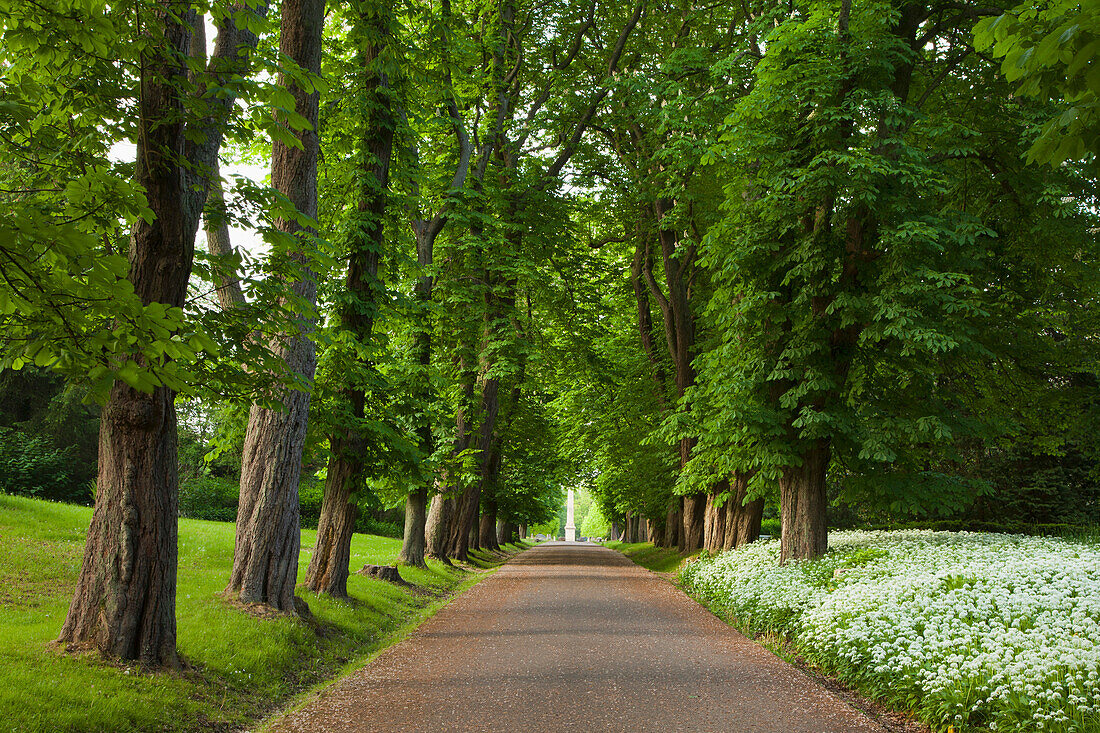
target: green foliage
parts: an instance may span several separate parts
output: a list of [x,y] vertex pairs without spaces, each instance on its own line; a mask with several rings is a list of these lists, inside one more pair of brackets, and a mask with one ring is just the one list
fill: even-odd
[[52,499],[77,503],[87,503],[92,496],[88,486],[74,487],[69,471],[71,460],[71,450],[53,448],[46,439],[27,435],[7,428],[0,427],[0,491],[11,494]]
[[580,535],[589,538],[596,538],[607,537],[610,532],[610,523],[603,514],[598,503],[589,500],[589,505],[578,525]]
[[67,387],[61,378],[43,369],[29,367],[17,372],[8,369],[0,373],[0,462],[4,467],[0,472],[0,491],[68,502],[86,504],[92,500],[96,475],[96,457],[98,438],[98,409],[82,402],[83,391]]
[[1018,83],[1015,94],[1064,102],[1056,107],[1027,152],[1028,161],[1058,166],[1067,160],[1092,160],[1094,168],[1100,151],[1100,35],[1100,10],[1093,4],[1062,0],[1042,3],[1023,3],[998,16],[983,19],[974,28],[975,47],[1002,59],[1001,71],[1010,82]]
[[239,482],[225,478],[202,474],[180,481],[179,510],[181,516],[192,519],[227,522],[235,522],[237,513],[239,494]]

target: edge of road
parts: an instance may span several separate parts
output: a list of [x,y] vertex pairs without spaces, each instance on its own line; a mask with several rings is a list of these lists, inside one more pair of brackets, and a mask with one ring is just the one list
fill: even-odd
[[467,568],[471,574],[447,594],[432,601],[404,624],[385,635],[371,652],[353,658],[344,664],[335,675],[298,692],[287,701],[247,728],[241,728],[236,733],[267,733],[280,719],[305,707],[324,694],[327,690],[368,665],[380,655],[407,638],[423,624],[472,588],[527,551],[540,545],[534,544],[512,553],[499,564],[490,568]]
[[903,711],[892,709],[865,695],[860,691],[825,673],[806,660],[794,650],[790,648],[785,640],[777,638],[773,640],[746,634],[713,610],[697,597],[688,591],[677,581],[678,571],[657,571],[645,566],[620,549],[600,545],[617,553],[638,567],[670,584],[710,614],[726,624],[729,628],[770,653],[780,660],[790,665],[845,704],[860,712],[892,733],[931,733],[931,728],[915,719]]

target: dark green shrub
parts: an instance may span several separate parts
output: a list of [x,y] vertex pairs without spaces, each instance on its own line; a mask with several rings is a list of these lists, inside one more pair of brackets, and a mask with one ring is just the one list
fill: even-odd
[[361,514],[356,522],[355,531],[360,533],[376,535],[394,538],[403,538],[403,523],[378,520],[368,515]]
[[228,478],[205,475],[200,475],[180,480],[180,515],[184,517],[214,521],[232,522],[236,520],[239,497],[239,485],[237,481]]
[[324,482],[312,475],[303,475],[300,480],[299,487],[300,522],[302,527],[309,528],[316,528],[318,524],[322,506]]
[[0,427],[0,491],[8,493],[72,503],[89,503],[93,496],[85,476],[74,468],[75,452],[74,447],[57,448],[44,438],[28,435],[15,429]]

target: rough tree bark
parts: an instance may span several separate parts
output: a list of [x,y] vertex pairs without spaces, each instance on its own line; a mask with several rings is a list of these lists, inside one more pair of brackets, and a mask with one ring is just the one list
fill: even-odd
[[493,551],[500,551],[499,542],[497,536],[497,506],[495,501],[491,500],[484,504],[479,522],[480,536],[479,543],[482,549]]
[[759,498],[746,503],[748,484],[751,474],[743,472],[736,472],[730,482],[731,493],[728,501],[729,507],[725,516],[725,528],[722,549],[736,548],[759,539],[764,507],[764,498]]
[[[347,583],[350,567],[350,546],[358,511],[358,506],[352,496],[358,472],[358,463],[354,455],[340,460],[330,459],[324,490],[315,546],[307,572],[306,585],[312,591],[338,597],[347,597]],[[352,442],[341,436],[338,446],[333,446],[334,454],[352,451]]]
[[825,476],[830,458],[830,450],[827,441],[818,441],[802,454],[802,465],[786,468],[780,479],[781,529],[780,563],[784,565],[788,560],[815,558],[823,555],[827,547],[827,525],[826,520],[827,504]]
[[[391,108],[388,77],[376,69],[376,61],[388,42],[389,24],[386,14],[379,12],[372,15],[361,15],[354,21],[365,36],[382,40],[359,47],[357,64],[365,97],[361,111],[360,176],[357,223],[350,238],[346,284],[349,300],[340,309],[341,327],[363,345],[371,341],[382,290],[378,273],[384,238],[384,225],[395,122]],[[315,549],[306,576],[306,585],[311,591],[346,597],[351,542],[357,510],[353,500],[355,489],[361,480],[364,439],[354,422],[363,419],[366,394],[362,385],[346,384],[340,391],[350,407],[353,424],[333,432],[329,437],[331,447]],[[423,531],[421,522],[420,541],[422,559]]]
[[[455,534],[457,526],[458,501],[451,495],[460,489],[453,481],[461,473],[445,466],[439,478],[439,489],[432,501],[431,510],[426,520],[425,531],[428,555],[451,562],[449,558],[455,557],[459,540]],[[463,385],[462,398],[456,412],[456,432],[452,445],[449,461],[452,466],[469,447],[472,435],[467,418],[468,408],[473,398],[474,389],[473,376],[465,366],[465,357],[460,353],[458,366]]]
[[468,559],[469,548],[479,549],[478,519],[481,499],[481,491],[490,470],[491,462],[489,454],[493,446],[497,415],[499,411],[499,379],[495,376],[486,376],[489,372],[489,365],[482,363],[480,423],[477,446],[479,450],[478,458],[481,468],[478,478],[465,488],[456,501],[451,557],[463,561]]
[[481,550],[480,541],[480,509],[475,509],[475,513],[472,520],[467,537],[467,560],[468,558],[468,551]]
[[[149,666],[176,666],[174,619],[178,485],[174,392],[160,387],[147,396],[118,383],[113,388],[102,416],[97,500],[76,592],[58,642],[75,647],[94,647],[106,655],[138,660]],[[156,220],[136,224],[131,240],[131,281],[144,302],[182,306],[193,258],[195,236],[222,142],[224,124],[235,98],[232,94],[206,99],[204,108],[190,110],[192,119],[184,112],[185,79],[193,84],[193,101],[199,99],[209,79],[219,80],[242,74],[256,36],[237,29],[231,17],[221,20],[216,48],[206,69],[210,77],[188,72],[187,55],[200,49],[205,60],[205,35],[194,37],[202,22],[187,3],[168,0],[160,4],[157,27],[164,33],[143,60],[137,150],[137,178],[144,188]],[[263,4],[252,12],[266,14]]]
[[685,551],[692,551],[703,547],[706,508],[707,504],[707,494],[703,493],[683,496],[683,540],[681,544]]
[[[72,648],[94,648],[104,654],[150,666],[177,666],[175,609],[177,554],[178,474],[174,391],[159,386],[149,395],[117,381],[101,416],[96,504],[85,547],[83,563],[71,605],[57,642]],[[144,304],[159,302],[182,307],[192,264],[195,229],[191,228],[182,206],[186,191],[182,161],[185,149],[183,98],[191,31],[188,2],[161,2],[156,12],[163,35],[143,57],[137,156],[137,182],[144,187],[154,218],[149,224],[140,218],[133,230],[130,247],[130,280]]]
[[446,550],[447,531],[453,518],[455,502],[453,498],[445,498],[443,494],[437,492],[432,498],[425,525],[425,551],[427,556],[442,560],[450,565]]
[[[281,395],[285,410],[274,410],[255,405],[251,409],[242,458],[241,483],[233,567],[226,592],[238,595],[242,602],[262,603],[288,613],[297,613],[294,595],[300,542],[298,492],[310,397],[309,391],[287,390]],[[272,183],[305,217],[317,218],[318,92],[302,88],[281,74],[280,81],[294,96],[296,112],[305,118],[312,128],[296,132],[302,147],[297,149],[275,141],[272,154]],[[325,0],[285,0],[281,12],[280,51],[308,71],[319,75]],[[272,345],[273,351],[284,360],[288,368],[308,382],[312,380],[316,364],[314,344],[308,336],[314,322],[303,315],[296,335]],[[317,301],[315,275],[307,268],[304,255],[297,256],[303,274],[292,286],[296,298],[312,305]],[[307,239],[316,234],[300,226],[296,219],[279,218],[274,222],[278,231]]]
[[725,539],[726,519],[730,504],[728,498],[723,502],[723,494],[728,496],[730,488],[728,481],[721,481],[713,487],[711,492],[707,494],[705,506],[703,549],[709,552],[716,552],[722,550]]

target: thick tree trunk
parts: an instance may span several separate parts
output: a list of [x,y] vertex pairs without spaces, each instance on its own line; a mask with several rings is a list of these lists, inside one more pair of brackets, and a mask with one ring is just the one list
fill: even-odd
[[[300,538],[298,492],[310,397],[308,392],[294,390],[283,395],[284,412],[252,406],[242,460],[241,485],[233,568],[227,592],[238,594],[241,601],[262,603],[288,613],[296,612],[293,591],[297,573]],[[272,155],[272,183],[305,217],[317,218],[318,92],[301,88],[283,76],[279,82],[293,94],[296,110],[313,128],[296,132],[302,147],[291,147],[275,141]],[[285,0],[281,10],[280,51],[311,73],[320,74],[321,39],[324,16],[324,0]],[[310,319],[303,316],[297,335],[273,347],[274,351],[307,382],[313,378],[316,363],[314,346],[307,333],[314,327]],[[316,303],[316,282],[303,254],[296,255],[303,274],[293,287],[296,298],[309,304]],[[276,220],[275,225],[280,232],[304,238],[315,236],[313,232],[303,229],[296,218]]]
[[703,549],[709,552],[720,552],[724,547],[727,514],[731,506],[731,499],[729,495],[729,485],[728,481],[722,481],[713,488],[711,492],[707,494],[704,513],[704,530]]
[[450,564],[447,552],[447,539],[454,512],[455,502],[453,498],[446,498],[441,494],[436,493],[432,498],[429,512],[426,520],[425,535],[426,545],[425,549],[427,556],[442,560]]
[[402,548],[399,557],[399,562],[406,565],[421,567],[425,567],[427,488],[421,487],[407,496],[406,503],[406,508]]
[[518,530],[518,536],[520,540],[526,540],[528,535],[527,523],[520,523]]
[[306,586],[312,591],[339,597],[347,597],[347,581],[350,570],[350,546],[358,513],[358,505],[350,499],[356,483],[357,463],[353,460],[341,460],[336,457],[353,447],[345,440],[333,447],[334,456],[329,461],[316,542],[306,576]]
[[738,471],[733,477],[731,483],[731,496],[728,502],[728,508],[725,518],[725,536],[722,549],[736,548],[759,539],[764,507],[764,498],[759,498],[746,503],[748,481],[752,475]]
[[151,396],[120,383],[115,384],[101,418],[96,506],[87,536],[82,568],[75,593],[58,642],[76,648],[95,648],[103,654],[151,666],[177,666],[175,604],[176,589],[178,482],[174,394],[165,388],[157,388]]
[[829,443],[821,439],[803,452],[801,466],[786,468],[780,479],[781,519],[781,544],[780,561],[782,565],[790,560],[806,560],[821,557],[827,549],[827,509],[826,476],[831,454]]
[[[480,414],[481,421],[478,446],[480,451],[478,458],[481,467],[479,479],[474,481],[463,491],[456,505],[456,526],[458,543],[452,556],[461,560],[467,559],[467,548],[478,549],[478,514],[480,507],[482,488],[491,470],[492,464],[491,452],[494,446],[494,435],[499,407],[499,381],[495,376],[482,379],[482,394]],[[483,374],[487,372],[491,365],[482,366]]]
[[[148,395],[116,381],[101,417],[96,505],[88,532],[80,575],[58,642],[72,648],[94,648],[103,654],[151,666],[177,666],[175,608],[177,559],[178,477],[176,419],[173,391],[161,386]],[[164,32],[143,58],[137,154],[137,180],[145,190],[154,221],[138,220],[133,231],[130,250],[130,280],[144,304],[156,302],[182,307],[193,260],[195,228],[182,211],[186,190],[182,161],[185,147],[182,91],[185,87],[192,12],[187,2],[162,2],[157,11]]]
[[[226,592],[237,595],[245,603],[261,603],[288,613],[296,613],[294,594],[300,547],[300,526],[298,491],[308,414],[309,393],[294,390],[284,397],[285,412],[252,406],[242,456],[241,489],[237,520],[233,568]],[[313,345],[306,339],[295,339],[293,351],[283,351],[285,360],[312,378]]]
[[680,541],[682,521],[679,508],[679,500],[677,500],[676,505],[667,511],[665,521],[664,544],[661,546],[669,548],[677,547]]
[[664,535],[665,531],[665,524],[663,519],[658,521],[646,519],[647,531],[647,540],[658,547],[665,547],[666,543]]
[[468,558],[468,552],[472,550],[481,550],[480,539],[480,510],[471,521],[471,525],[467,537],[467,560]]
[[[458,491],[458,498],[448,498],[440,506],[440,511],[435,517],[435,524],[425,530],[429,537],[436,536],[437,549],[429,551],[434,555],[437,551],[441,558],[465,559],[465,555],[459,558],[458,551],[461,545],[461,509],[463,497],[470,487],[466,487]],[[469,448],[473,435],[469,425],[468,416],[474,393],[474,374],[465,368],[466,361],[461,348],[459,352],[458,368],[463,384],[462,398],[455,415],[456,431],[450,454],[450,462],[455,462]],[[462,473],[446,466],[439,477],[438,495],[455,493],[458,487],[453,478]],[[432,507],[436,506],[434,497]],[[434,521],[430,517],[428,522]]]
[[497,540],[497,510],[495,501],[490,501],[483,507],[479,522],[479,526],[480,538],[479,543],[481,548],[486,550],[493,551],[499,550],[499,544]]
[[704,535],[704,521],[706,505],[706,494],[699,493],[683,496],[683,541],[682,546],[684,551],[691,552],[702,548]]

